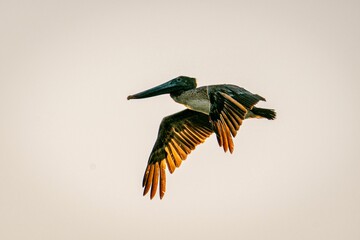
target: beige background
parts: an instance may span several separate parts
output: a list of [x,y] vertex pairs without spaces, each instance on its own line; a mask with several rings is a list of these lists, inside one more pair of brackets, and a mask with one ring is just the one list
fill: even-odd
[[[0,217],[0,239],[249,239],[360,239],[360,130],[359,126],[360,26],[359,1],[162,1],[54,1],[1,1],[0,6]],[[142,197],[142,176],[162,118],[184,108],[166,96],[136,101],[127,101],[126,96],[166,81],[179,75],[197,76],[199,86],[231,82],[268,98],[261,106],[275,108],[278,113],[277,121],[247,120],[236,138],[234,154],[226,154],[218,147],[214,136],[197,148],[174,174],[168,177],[168,190],[163,200]]]

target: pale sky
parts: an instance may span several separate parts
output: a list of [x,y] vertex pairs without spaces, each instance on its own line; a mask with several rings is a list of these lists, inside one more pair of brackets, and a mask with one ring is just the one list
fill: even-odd
[[[215,239],[274,239],[278,240],[315,239],[360,239],[360,96],[360,2],[355,0],[313,1],[150,1],[20,1],[0,2],[0,223],[0,239],[67,239]],[[259,106],[276,109],[279,117],[274,121],[251,119],[244,122],[234,141],[234,154],[225,153],[218,146],[214,135],[196,149],[172,175],[167,175],[167,191],[163,200],[156,196],[152,201],[142,195],[141,180],[162,118],[184,109],[168,96],[128,101],[127,96],[165,82],[180,75],[196,77],[199,85],[229,83],[243,87],[266,98]]]

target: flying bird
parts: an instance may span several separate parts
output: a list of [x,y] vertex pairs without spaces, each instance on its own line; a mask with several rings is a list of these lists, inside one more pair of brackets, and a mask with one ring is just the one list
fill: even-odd
[[150,190],[150,199],[154,198],[159,185],[159,191],[160,199],[162,199],[166,190],[166,167],[172,174],[181,164],[182,160],[186,159],[188,154],[199,144],[204,142],[214,131],[219,145],[225,152],[230,151],[231,154],[234,148],[233,139],[236,135],[244,119],[251,118],[265,118],[271,120],[275,119],[276,115],[275,111],[271,109],[259,108],[254,106],[260,101],[266,100],[258,94],[254,94],[241,87],[235,85],[225,84],[203,86],[197,88],[196,79],[185,76],[180,76],[176,78],[155,87],[127,97],[128,100],[146,98],[164,94],[170,94],[171,98],[176,102],[185,105],[187,109],[166,117],[162,121],[159,128],[157,139],[149,157],[142,184],[144,190],[143,195],[146,195]]

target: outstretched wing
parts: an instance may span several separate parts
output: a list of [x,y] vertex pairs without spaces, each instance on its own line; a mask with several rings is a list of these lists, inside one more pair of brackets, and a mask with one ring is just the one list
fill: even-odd
[[160,190],[160,198],[163,198],[166,188],[166,166],[172,174],[175,169],[181,165],[182,160],[185,160],[188,154],[199,144],[204,142],[206,138],[210,136],[213,132],[211,123],[209,121],[209,116],[205,114],[187,109],[164,118],[161,123],[160,126],[157,139],[150,155],[143,180],[144,194],[145,196],[151,188],[150,198],[152,199],[156,193],[159,184]]
[[224,85],[222,90],[213,91],[209,90],[210,101],[211,105],[210,112],[210,117],[213,128],[218,140],[219,146],[224,148],[225,153],[228,149],[232,154],[234,146],[232,138],[236,136],[237,132],[239,129],[249,110],[251,110],[255,104],[261,100],[265,100],[264,98],[256,94],[253,94],[246,90],[242,88],[238,87],[234,85]]

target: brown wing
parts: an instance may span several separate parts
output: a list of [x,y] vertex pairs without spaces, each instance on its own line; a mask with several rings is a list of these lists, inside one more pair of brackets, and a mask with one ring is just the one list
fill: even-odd
[[205,114],[187,109],[164,118],[160,125],[158,136],[149,158],[147,167],[143,179],[144,195],[146,195],[151,188],[150,198],[152,199],[156,193],[159,184],[160,190],[160,199],[163,198],[166,188],[166,166],[172,174],[175,169],[181,165],[182,160],[185,160],[188,154],[199,144],[204,142],[206,138],[210,136],[213,132],[211,123],[209,121],[209,116]]
[[[220,147],[222,146],[225,152],[229,150],[232,154],[234,146],[233,142],[232,137],[235,137],[245,117],[248,110],[243,104],[236,100],[228,94],[220,91],[215,91],[210,96],[211,105],[210,114],[211,121]],[[258,100],[253,103],[254,104],[258,102]]]

